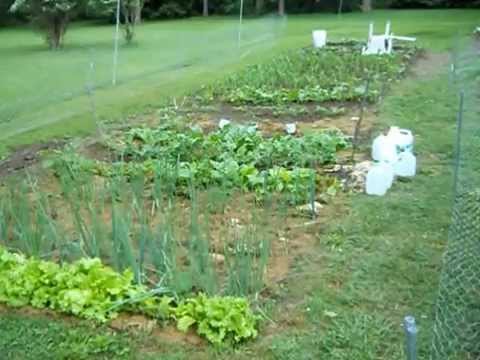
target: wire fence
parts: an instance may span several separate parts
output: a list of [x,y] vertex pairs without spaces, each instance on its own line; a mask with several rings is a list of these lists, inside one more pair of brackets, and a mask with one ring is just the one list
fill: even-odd
[[436,305],[431,357],[432,360],[469,360],[480,359],[480,157],[480,80],[479,43],[467,46],[468,50],[455,54],[451,70],[452,82],[459,99],[458,104],[456,150],[454,165],[454,200],[447,248],[444,257],[437,301]]
[[[234,65],[241,59],[257,52],[266,52],[278,42],[285,28],[285,21],[272,15],[250,20],[242,28],[242,39],[238,41],[239,25],[232,19],[211,21],[207,23],[192,21],[189,25],[165,22],[161,24],[149,23],[142,24],[137,30],[136,39],[131,45],[120,39],[117,63],[114,59],[114,26],[96,27],[77,25],[67,34],[65,48],[60,51],[48,51],[38,39],[38,45],[10,43],[4,46],[11,49],[4,63],[11,62],[22,71],[6,71],[7,65],[0,69],[2,84],[0,108],[0,139],[22,134],[69,119],[84,120],[91,107],[91,98],[95,99],[98,108],[105,107],[113,108],[131,98],[133,104],[145,94],[159,94],[148,99],[152,102],[164,98],[166,88],[171,88],[173,84],[204,75],[207,83],[208,76],[225,66]],[[116,76],[116,86],[112,85],[114,72]],[[14,33],[21,41],[26,41],[24,37]]]

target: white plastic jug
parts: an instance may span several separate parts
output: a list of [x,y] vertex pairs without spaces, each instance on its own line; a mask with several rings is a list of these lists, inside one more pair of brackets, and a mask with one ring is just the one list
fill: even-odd
[[390,137],[381,134],[375,138],[372,145],[372,158],[374,161],[394,163],[397,161],[397,151],[394,143]]
[[394,174],[398,176],[405,177],[411,177],[415,176],[416,172],[416,157],[410,151],[406,151],[399,154],[398,161],[394,165]]
[[377,163],[368,171],[366,179],[366,193],[370,195],[374,195],[381,196],[385,195],[387,191],[391,187],[393,180],[394,175],[392,165],[385,163]]
[[218,126],[221,130],[222,129],[227,126],[231,124],[231,121],[227,119],[223,118],[221,119],[220,120]]
[[285,126],[285,130],[287,134],[292,135],[293,135],[297,132],[297,128],[296,123],[287,123]]
[[323,30],[316,30],[312,32],[313,40],[313,44],[315,48],[321,48],[325,46],[326,45],[327,37],[327,31]]
[[391,139],[389,140],[394,143],[398,153],[406,151],[413,152],[414,137],[411,131],[407,129],[401,129],[395,126],[390,128],[387,137]]

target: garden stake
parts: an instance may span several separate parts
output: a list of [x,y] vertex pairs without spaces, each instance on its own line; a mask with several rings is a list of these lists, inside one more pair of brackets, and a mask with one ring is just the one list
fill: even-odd
[[417,333],[418,331],[416,325],[415,318],[412,316],[406,316],[404,319],[404,327],[406,338],[406,350],[407,360],[417,360],[417,352],[416,348],[417,338]]
[[358,138],[361,126],[361,125],[364,115],[366,104],[368,98],[368,94],[370,85],[370,77],[368,77],[366,83],[364,96],[363,96],[360,109],[360,113],[358,121],[356,121],[354,131],[352,142],[351,162],[355,165],[355,154],[356,154]]

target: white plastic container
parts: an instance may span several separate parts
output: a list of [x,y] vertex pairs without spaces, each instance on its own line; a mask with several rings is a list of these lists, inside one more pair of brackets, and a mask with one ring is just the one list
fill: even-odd
[[411,131],[407,129],[401,129],[398,127],[390,127],[389,131],[387,136],[390,140],[395,146],[398,153],[406,151],[413,153],[414,137]]
[[370,195],[382,196],[386,194],[387,190],[391,187],[393,180],[394,176],[393,172],[393,168],[391,164],[383,162],[377,163],[371,168],[367,174],[366,181],[366,193]]
[[327,39],[327,31],[323,30],[316,30],[312,32],[313,40],[313,44],[315,48],[322,48],[326,45]]
[[381,134],[375,138],[372,145],[372,160],[382,162],[387,162],[393,165],[397,160],[397,152],[395,144],[390,137]]
[[218,126],[221,130],[222,129],[227,126],[230,125],[231,125],[231,121],[227,119],[221,118],[223,119],[220,119]]
[[405,151],[399,154],[398,161],[394,165],[394,173],[396,176],[407,177],[411,177],[415,176],[416,172],[416,157],[409,151]]
[[293,135],[297,132],[297,128],[296,123],[287,123],[285,126],[285,130],[287,134],[292,135]]

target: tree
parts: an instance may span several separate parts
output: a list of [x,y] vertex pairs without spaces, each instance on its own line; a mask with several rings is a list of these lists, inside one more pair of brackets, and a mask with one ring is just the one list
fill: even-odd
[[53,49],[57,49],[62,46],[62,41],[66,32],[69,20],[80,7],[82,1],[74,0],[16,0],[11,6],[10,11],[26,14],[31,20],[44,34],[48,45]]
[[285,14],[285,0],[278,0],[278,12],[279,16],[284,16]]
[[88,7],[98,14],[101,14],[105,16],[111,16],[115,14],[118,5],[118,1],[120,1],[120,9],[123,20],[124,37],[128,44],[134,39],[136,27],[140,20],[140,15],[144,2],[143,0],[88,0]]
[[[48,45],[52,49],[57,49],[61,47],[70,21],[78,12],[83,11],[88,8],[94,13],[109,16],[115,12],[117,0],[15,0],[10,9],[11,12],[24,14],[28,16],[31,21],[44,35]],[[141,6],[140,0],[121,0],[122,8],[122,12],[125,18],[125,38],[129,41],[133,40],[134,28],[139,5]]]
[[208,15],[209,17],[209,1],[207,0],[203,0],[203,16],[207,17]]
[[144,0],[139,0],[138,5],[137,9],[136,7],[135,20],[135,24],[140,24],[142,21],[142,11],[144,7],[146,1]]
[[9,13],[9,10],[13,2],[13,0],[0,0],[0,26],[4,25],[8,23],[11,17],[11,13]]
[[264,0],[256,0],[255,3],[255,13],[256,15],[260,15],[263,11],[264,7]]
[[135,35],[135,26],[137,23],[138,18],[137,17],[139,12],[141,8],[141,0],[120,0],[121,4],[122,13],[124,18],[124,22],[125,40],[129,43],[132,41]]
[[372,0],[362,0],[362,4],[361,7],[363,12],[370,12],[372,9]]

